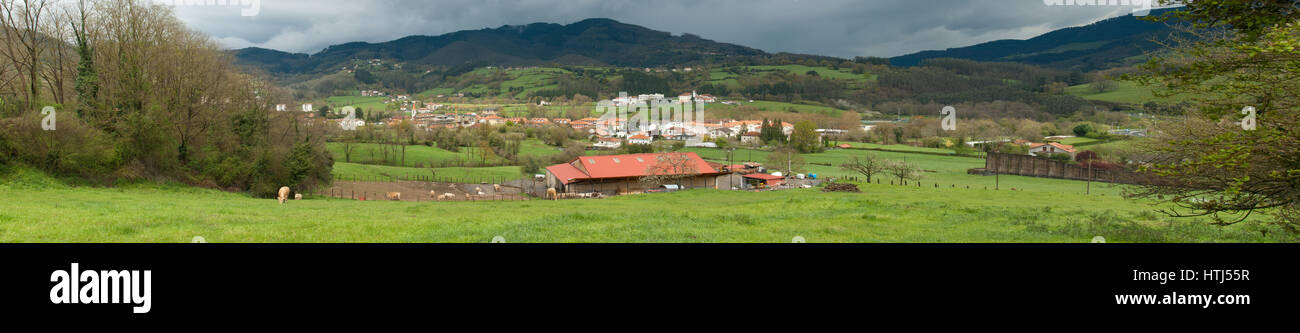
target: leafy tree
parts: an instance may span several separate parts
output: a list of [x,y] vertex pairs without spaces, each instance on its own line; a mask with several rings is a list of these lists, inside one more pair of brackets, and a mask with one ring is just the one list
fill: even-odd
[[[1300,135],[1300,94],[1300,70],[1300,13],[1294,1],[1274,0],[1248,1],[1206,0],[1187,3],[1185,9],[1154,20],[1180,20],[1194,22],[1193,37],[1179,42],[1173,53],[1156,55],[1143,68],[1143,73],[1132,77],[1137,82],[1155,87],[1158,96],[1181,94],[1189,95],[1197,107],[1186,112],[1187,118],[1179,122],[1161,123],[1152,144],[1141,147],[1152,155],[1139,170],[1145,182],[1142,187],[1125,193],[1130,197],[1162,199],[1174,203],[1178,208],[1165,210],[1167,214],[1178,217],[1209,216],[1222,226],[1244,222],[1255,212],[1266,211],[1275,215],[1273,223],[1292,233],[1300,233],[1300,183]],[[1242,109],[1247,106],[1254,107],[1256,119]]]
[[819,153],[825,149],[821,144],[821,140],[820,136],[817,132],[817,125],[811,121],[805,120],[796,124],[795,128],[790,138],[790,145],[802,153]]
[[367,84],[373,84],[377,82],[376,78],[369,70],[363,69],[357,69],[354,73],[355,79],[362,83]]
[[1092,124],[1085,123],[1075,126],[1072,131],[1075,135],[1079,137],[1086,137],[1090,133],[1096,132],[1095,126],[1094,128]]

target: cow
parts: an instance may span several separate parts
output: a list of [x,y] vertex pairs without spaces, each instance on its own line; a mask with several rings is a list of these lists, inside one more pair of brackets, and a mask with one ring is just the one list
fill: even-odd
[[397,192],[388,192],[386,195],[386,199],[392,201],[400,201],[401,199],[401,193]]
[[436,191],[430,191],[429,193],[431,198],[438,200],[442,199],[440,198]]
[[278,194],[278,200],[280,204],[284,204],[288,199],[291,192],[291,189],[288,187],[283,187],[279,189]]
[[497,184],[493,184],[495,192],[501,192],[501,185]]
[[303,199],[303,195],[300,193],[296,194],[295,193],[294,200],[296,201],[301,200]]
[[556,189],[552,188],[551,188],[547,190],[547,199],[559,200]]
[[483,191],[481,187],[476,187],[474,192],[481,196],[482,194],[483,196]]

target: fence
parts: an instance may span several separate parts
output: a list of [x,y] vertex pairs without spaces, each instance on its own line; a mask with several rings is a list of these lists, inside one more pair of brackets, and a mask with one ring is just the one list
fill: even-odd
[[[959,189],[977,189],[982,186],[974,186],[967,184],[960,185],[956,184],[944,184],[937,182],[933,182],[927,183],[920,180],[910,180],[906,179],[900,180],[889,175],[882,175],[873,176],[872,181],[868,181],[862,176],[841,176],[830,178],[835,180],[862,183],[882,185],[887,184],[893,186],[924,188],[934,188],[938,189],[942,188]],[[983,189],[990,189],[990,187],[984,184]]]
[[1033,177],[1078,180],[1087,180],[1101,182],[1132,184],[1138,178],[1132,173],[1127,171],[1090,168],[1071,163],[1067,163],[1039,158],[1034,156],[998,153],[990,153],[986,160],[986,166],[982,172],[986,173],[1015,175]]
[[[476,195],[464,196],[466,195],[456,195],[450,198],[437,197],[429,195],[429,193],[403,193],[401,201],[426,202],[432,202],[479,201],[524,201],[536,199],[536,198],[526,193],[487,195],[480,196]],[[359,200],[366,201],[389,201],[386,196],[387,192],[363,191],[349,190],[330,188],[331,189],[316,192],[309,195],[319,197],[327,197],[339,199]]]
[[420,182],[461,184],[502,184],[513,181],[516,181],[522,178],[494,177],[458,176],[448,176],[418,175],[405,174],[401,175],[333,175],[333,181],[338,182],[405,182],[409,181]]

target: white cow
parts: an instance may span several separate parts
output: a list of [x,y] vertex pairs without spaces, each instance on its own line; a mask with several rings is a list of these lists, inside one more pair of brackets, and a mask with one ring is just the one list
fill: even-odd
[[279,189],[278,194],[278,200],[280,204],[284,204],[288,199],[291,192],[291,189],[288,187],[283,187]]

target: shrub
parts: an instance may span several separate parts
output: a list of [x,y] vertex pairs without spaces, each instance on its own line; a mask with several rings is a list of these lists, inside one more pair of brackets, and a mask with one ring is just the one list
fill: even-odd
[[1073,128],[1073,133],[1080,137],[1087,137],[1089,133],[1093,133],[1097,131],[1092,124],[1086,123],[1082,123],[1084,124],[1080,124]]
[[932,148],[945,148],[949,142],[943,138],[935,137],[928,137],[922,140],[923,147]]

